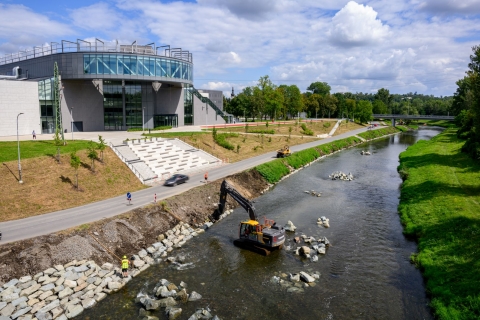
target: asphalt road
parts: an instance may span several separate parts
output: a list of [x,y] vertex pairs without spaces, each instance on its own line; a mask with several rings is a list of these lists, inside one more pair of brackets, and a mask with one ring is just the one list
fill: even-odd
[[[184,184],[173,187],[157,186],[132,193],[132,200],[130,206],[127,202],[126,195],[116,197],[82,206],[54,212],[28,218],[0,223],[0,230],[3,234],[1,242],[2,244],[31,238],[56,232],[100,220],[104,218],[109,218],[146,205],[154,201],[155,192],[157,196],[157,202],[203,184],[203,172],[189,176],[190,180]],[[261,155],[238,162],[221,166],[213,169],[209,169],[209,180],[212,181],[243,171],[274,159],[277,154],[273,152]],[[367,128],[362,128],[336,136],[299,145],[293,146],[290,148],[292,152],[298,151],[355,135],[361,132],[367,131]]]

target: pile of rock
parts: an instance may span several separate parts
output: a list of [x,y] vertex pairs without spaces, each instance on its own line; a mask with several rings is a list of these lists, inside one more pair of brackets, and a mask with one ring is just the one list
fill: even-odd
[[302,256],[308,259],[311,259],[312,262],[317,262],[318,258],[317,254],[322,254],[322,255],[326,254],[326,248],[330,246],[330,243],[326,237],[323,237],[318,239],[314,238],[316,237],[303,235],[300,237],[296,237],[293,242],[299,243],[301,238],[305,244],[309,244],[310,246],[305,245],[294,248],[293,249],[289,246],[286,247],[287,250],[295,250],[295,255]]
[[324,216],[323,216],[319,218],[318,217],[317,224],[317,225],[322,226],[326,227],[324,228],[328,228],[330,227],[329,223],[329,219]]
[[296,293],[303,293],[305,288],[312,287],[316,285],[315,281],[320,280],[320,273],[317,271],[311,274],[306,272],[302,271],[296,274],[276,273],[269,281],[274,284],[278,284],[283,287],[287,289],[287,292]]
[[117,291],[124,286],[127,282],[154,263],[162,261],[174,248],[179,248],[188,240],[205,231],[201,229],[194,230],[187,223],[181,223],[157,238],[159,242],[155,243],[133,256],[133,267],[128,278],[122,278],[119,266],[115,267],[110,263],[105,263],[100,267],[93,261],[73,261],[64,265],[57,265],[33,276],[28,275],[19,279],[13,279],[3,285],[0,289],[0,318],[25,320],[35,318],[39,320],[46,319],[52,319],[63,320],[72,318],[82,313],[84,309],[91,308],[108,294]]
[[[182,314],[182,308],[178,307],[179,303],[184,303],[201,300],[202,296],[195,291],[187,292],[187,284],[182,281],[178,286],[165,279],[161,279],[155,287],[151,296],[142,292],[138,294],[135,302],[144,305],[139,311],[139,316],[145,319],[159,319],[150,315],[151,310],[157,310],[161,308],[165,308],[165,313],[169,320],[177,319]],[[216,316],[212,316],[209,309],[198,309],[194,314],[189,317],[189,320],[204,319],[212,319],[221,320]]]
[[313,196],[320,197],[321,197],[322,192],[321,194],[321,192],[317,192],[313,190],[309,191],[304,191],[304,192]]
[[370,151],[363,151],[362,149],[361,154],[362,155],[371,155]]
[[346,174],[340,171],[335,171],[337,172],[333,172],[330,176],[329,174],[329,178],[333,180],[337,180],[352,181],[354,178],[352,174],[350,173]]

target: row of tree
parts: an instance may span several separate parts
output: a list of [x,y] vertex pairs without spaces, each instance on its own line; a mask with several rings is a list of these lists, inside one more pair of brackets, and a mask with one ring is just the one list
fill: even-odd
[[454,95],[452,107],[456,116],[456,120],[457,124],[460,128],[457,133],[458,136],[467,140],[461,149],[475,159],[480,160],[480,45],[472,48],[473,54],[470,55],[470,62],[464,78],[457,81],[457,89]]
[[287,119],[297,117],[300,112],[305,112],[308,118],[329,117],[349,117],[364,123],[371,120],[372,114],[441,115],[455,114],[452,107],[453,97],[436,97],[414,93],[402,94],[390,94],[389,89],[380,88],[376,94],[358,93],[330,93],[331,87],[325,82],[317,82],[311,83],[306,92],[302,93],[296,85],[274,85],[267,74],[259,79],[257,86],[247,87],[234,98],[224,98],[224,110],[238,117],[266,119]]

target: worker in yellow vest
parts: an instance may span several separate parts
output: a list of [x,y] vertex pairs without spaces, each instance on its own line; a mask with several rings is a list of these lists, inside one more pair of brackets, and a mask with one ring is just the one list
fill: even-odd
[[131,262],[128,260],[127,256],[123,256],[123,259],[121,261],[122,274],[124,278],[127,277],[128,277],[128,269]]

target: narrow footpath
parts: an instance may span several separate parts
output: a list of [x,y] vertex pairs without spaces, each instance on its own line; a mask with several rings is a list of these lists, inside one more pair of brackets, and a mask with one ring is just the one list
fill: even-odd
[[[3,244],[31,238],[56,232],[122,214],[131,210],[137,208],[153,203],[155,193],[156,195],[156,200],[160,201],[182,193],[190,189],[203,185],[203,171],[190,176],[189,182],[175,187],[156,186],[136,192],[132,192],[132,200],[129,206],[125,196],[120,196],[92,203],[82,206],[49,213],[24,219],[4,222],[0,224],[0,230],[3,234],[1,243]],[[254,167],[274,159],[277,153],[270,152],[258,156],[234,163],[221,166],[213,169],[209,169],[209,180],[214,181],[228,176]],[[320,141],[315,141],[291,147],[291,151],[295,152],[359,134],[368,130],[367,127],[324,139]]]

